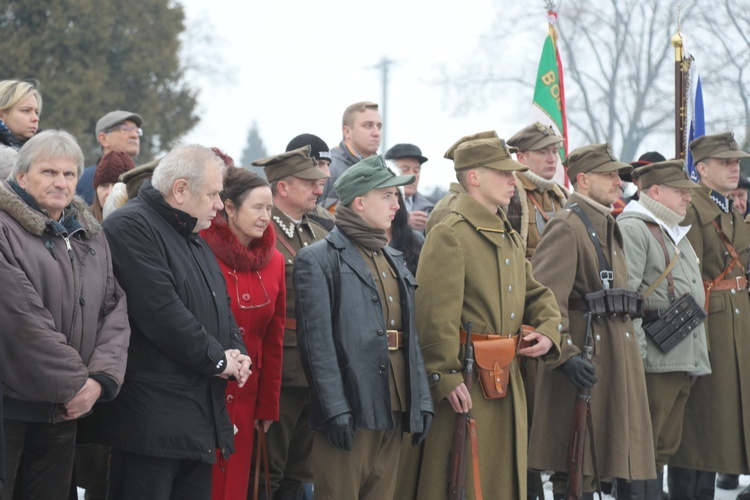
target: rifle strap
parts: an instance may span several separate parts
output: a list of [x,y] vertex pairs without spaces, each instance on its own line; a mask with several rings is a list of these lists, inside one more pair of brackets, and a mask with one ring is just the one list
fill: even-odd
[[598,234],[590,219],[584,211],[583,211],[579,205],[574,203],[566,206],[569,209],[579,217],[583,223],[596,251],[599,264],[600,276],[602,271],[613,271],[603,251]]
[[468,416],[467,421],[468,432],[471,440],[472,456],[473,476],[474,492],[475,500],[483,500],[480,478],[478,443],[476,426],[476,422],[474,418]]
[[280,243],[289,251],[293,258],[296,258],[296,252],[292,246],[287,242],[281,234],[277,231],[276,234],[276,238],[279,243]]
[[596,491],[598,494],[600,500],[602,500],[602,492],[601,483],[595,449],[594,433],[593,426],[593,420],[591,415],[590,406],[590,402],[587,409],[587,425],[590,443],[591,451],[592,463],[594,475],[594,479],[596,487]]

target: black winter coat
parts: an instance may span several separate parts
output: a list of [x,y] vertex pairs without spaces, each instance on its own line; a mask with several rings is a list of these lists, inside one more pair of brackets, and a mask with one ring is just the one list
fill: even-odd
[[[325,238],[301,250],[296,257],[293,276],[296,296],[297,338],[303,367],[311,389],[310,424],[313,429],[323,429],[325,421],[340,414],[351,412],[355,429],[388,429],[394,427],[391,409],[389,386],[389,361],[383,314],[374,278],[355,246],[337,226]],[[433,412],[432,401],[417,335],[414,317],[414,295],[417,281],[406,267],[400,251],[384,246],[385,256],[398,275],[404,333],[406,371],[409,390],[407,415],[403,423],[404,431],[414,433],[422,432],[422,412]]]
[[197,221],[186,213],[169,206],[147,180],[135,199],[113,213],[104,223],[104,231],[110,239],[115,273],[128,298],[128,309],[132,331],[125,381],[119,396],[113,402],[97,407],[94,416],[94,430],[99,441],[121,450],[150,456],[215,462],[217,445],[226,458],[233,450],[233,431],[224,403],[225,380],[214,375],[224,370],[226,361],[224,351],[231,348],[246,351],[230,308],[224,279],[212,251],[193,229]]

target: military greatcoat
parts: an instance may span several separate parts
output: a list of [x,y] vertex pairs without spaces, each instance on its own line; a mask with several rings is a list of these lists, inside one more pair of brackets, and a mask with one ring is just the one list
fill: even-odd
[[[499,218],[466,194],[459,194],[450,214],[430,231],[420,256],[416,314],[422,352],[435,405],[435,418],[420,458],[418,450],[405,448],[406,462],[401,467],[405,472],[399,480],[400,498],[436,499],[447,498],[448,465],[454,424],[456,414],[445,397],[462,382],[463,350],[458,337],[461,324],[472,320],[474,333],[508,335],[518,331],[522,323],[530,324],[554,342],[545,359],[554,361],[559,355],[559,334],[560,318],[551,291],[532,278],[530,264],[524,259],[524,246],[517,232],[513,231],[503,213]],[[477,423],[482,489],[484,498],[524,498],[526,494],[527,421],[524,388],[518,365],[512,361],[508,394],[503,399],[485,400],[477,382],[471,392],[474,408],[470,411]],[[466,499],[474,498],[470,453],[466,453]],[[419,484],[407,484],[417,479]]]
[[[561,313],[563,328],[561,357],[557,362],[539,366],[536,389],[535,410],[530,438],[529,468],[562,472],[567,471],[566,459],[576,388],[557,368],[574,355],[579,354],[584,343],[586,324],[583,311],[569,308],[569,300],[582,299],[587,293],[602,289],[596,250],[580,217],[566,207],[548,223],[532,259],[533,276],[553,291]],[[656,478],[654,452],[644,371],[638,339],[635,335],[631,319],[593,322],[593,360],[598,381],[592,389],[591,409],[599,474],[602,478],[617,477],[632,480]],[[607,208],[575,192],[569,200],[569,204],[577,203],[588,216],[598,233],[602,249],[615,274],[613,288],[627,288],[628,282],[621,234]],[[584,476],[594,477],[588,438],[584,460]]]
[[[681,445],[678,451],[669,461],[670,465],[716,472],[748,474],[750,458],[750,363],[750,301],[747,289],[737,290],[710,291],[707,323],[709,358],[713,374],[699,379],[692,388],[686,407]],[[683,224],[692,226],[687,236],[700,259],[703,280],[714,280],[726,267],[732,259],[712,223],[714,219],[737,253],[742,267],[747,269],[750,243],[750,231],[737,211],[733,209],[728,213],[723,212],[709,196],[708,187],[702,186],[691,191],[692,201]],[[734,279],[744,274],[739,266],[735,266],[725,279]]]

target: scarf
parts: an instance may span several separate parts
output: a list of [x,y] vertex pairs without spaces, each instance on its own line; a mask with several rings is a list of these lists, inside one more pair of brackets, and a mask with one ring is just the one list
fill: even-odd
[[356,245],[371,251],[381,250],[387,243],[387,237],[385,231],[381,229],[373,228],[367,225],[360,215],[350,208],[337,203],[335,211],[335,225],[349,237]]
[[201,231],[200,235],[205,241],[219,260],[238,272],[259,271],[266,267],[274,254],[275,246],[275,234],[272,224],[268,226],[261,237],[252,239],[247,246],[243,246],[232,232],[223,216],[219,215],[213,219],[211,226],[208,229]]
[[658,202],[649,197],[647,193],[642,192],[638,201],[655,216],[662,221],[667,227],[672,228],[676,226],[683,221],[684,217],[675,212]]

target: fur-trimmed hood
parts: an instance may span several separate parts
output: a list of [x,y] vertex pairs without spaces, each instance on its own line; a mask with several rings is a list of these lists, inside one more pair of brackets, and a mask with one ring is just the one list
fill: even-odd
[[[43,235],[51,219],[44,214],[34,209],[16,193],[7,181],[0,183],[0,211],[5,212],[22,226],[29,233],[39,236]],[[72,202],[65,210],[66,216],[70,216],[71,210],[86,231],[81,234],[83,238],[90,239],[96,236],[101,230],[100,224],[89,211],[85,201],[76,195]]]
[[275,250],[275,234],[272,224],[268,225],[261,238],[253,239],[248,246],[243,246],[232,232],[223,216],[219,215],[213,219],[211,226],[200,234],[217,257],[228,266],[239,272],[259,271],[269,263]]

